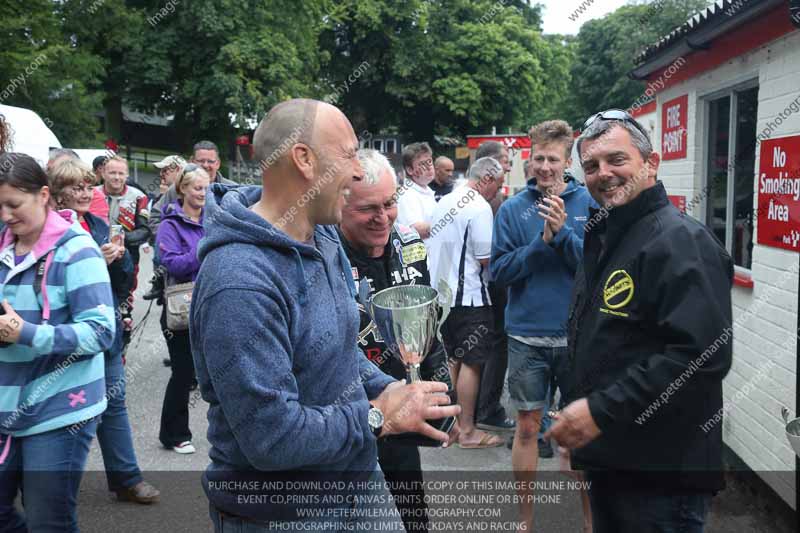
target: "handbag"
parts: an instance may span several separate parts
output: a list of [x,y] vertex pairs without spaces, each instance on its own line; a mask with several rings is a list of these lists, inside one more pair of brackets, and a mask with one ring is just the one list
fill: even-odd
[[184,283],[168,285],[165,289],[166,322],[168,330],[177,331],[184,331],[189,329],[189,315],[193,291],[195,283],[193,281]]

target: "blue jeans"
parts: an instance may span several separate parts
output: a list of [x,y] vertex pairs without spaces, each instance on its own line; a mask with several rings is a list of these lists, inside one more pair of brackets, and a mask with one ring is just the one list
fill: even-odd
[[361,500],[354,502],[351,516],[331,516],[292,522],[271,522],[267,524],[260,524],[247,521],[221,513],[211,504],[209,511],[215,533],[258,533],[318,531],[329,533],[336,533],[344,531],[384,531],[392,533],[405,533],[405,528],[386,484],[382,471],[378,469],[369,477],[369,482],[382,482],[384,488],[375,490],[371,495],[379,494],[382,498],[371,498],[372,502],[363,501],[367,491],[360,492]]
[[674,491],[670,492],[644,489],[622,489],[602,484],[596,484],[590,472],[587,477],[590,484],[589,493],[591,507],[594,533],[702,533],[711,501],[711,493],[686,492]]
[[[0,467],[0,533],[78,533],[78,526],[76,508],[79,488],[91,442],[95,434],[97,421],[93,419],[86,423],[25,437],[11,437],[1,434],[2,444],[0,449],[8,451]],[[14,498],[21,489],[25,515],[24,519],[14,506]]]
[[101,415],[101,419],[97,429],[97,436],[104,462],[109,490],[113,491],[132,487],[143,480],[137,461],[133,445],[131,428],[125,403],[125,370],[120,352],[110,357],[106,357],[105,377],[106,383],[106,393],[108,404],[106,411]]

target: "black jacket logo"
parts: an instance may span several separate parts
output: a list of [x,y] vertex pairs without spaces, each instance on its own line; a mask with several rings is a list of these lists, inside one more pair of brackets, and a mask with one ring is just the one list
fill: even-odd
[[630,303],[634,293],[634,282],[630,275],[624,270],[616,270],[609,275],[605,283],[603,291],[603,300],[607,308],[611,310],[617,310],[624,307]]

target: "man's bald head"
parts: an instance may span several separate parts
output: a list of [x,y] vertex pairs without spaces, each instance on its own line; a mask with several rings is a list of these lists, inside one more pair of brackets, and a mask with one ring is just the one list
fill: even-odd
[[435,176],[435,181],[441,185],[445,185],[453,181],[454,164],[452,160],[445,156],[438,156],[434,162]]
[[253,141],[256,158],[260,161],[261,169],[266,169],[274,165],[285,156],[293,145],[300,143],[313,146],[317,119],[323,106],[334,107],[319,101],[310,99],[293,99],[275,105],[263,119],[256,130]]
[[437,167],[448,164],[452,165],[453,163],[451,159],[445,156],[438,156],[434,162],[434,166]]

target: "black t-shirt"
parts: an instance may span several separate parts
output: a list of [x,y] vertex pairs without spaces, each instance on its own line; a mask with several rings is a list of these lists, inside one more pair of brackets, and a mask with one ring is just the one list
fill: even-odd
[[[391,286],[416,284],[430,286],[430,276],[427,266],[427,252],[424,244],[418,233],[411,227],[395,224],[392,230],[382,256],[377,258],[368,257],[350,245],[344,235],[339,231],[340,239],[346,254],[351,264],[353,278],[358,290],[362,283],[369,283],[370,295]],[[405,379],[406,373],[403,364],[388,350],[375,325],[363,306],[359,302],[360,320],[360,333],[358,339],[359,346],[368,358],[384,372],[398,379]],[[443,351],[438,340],[434,340],[431,352],[423,361],[421,371],[423,379],[430,378],[438,367],[444,363]],[[449,382],[449,375],[439,381]]]
[[434,179],[428,186],[434,191],[435,195],[435,200],[438,202],[444,195],[448,194],[452,191],[454,187],[453,182],[441,185]]

